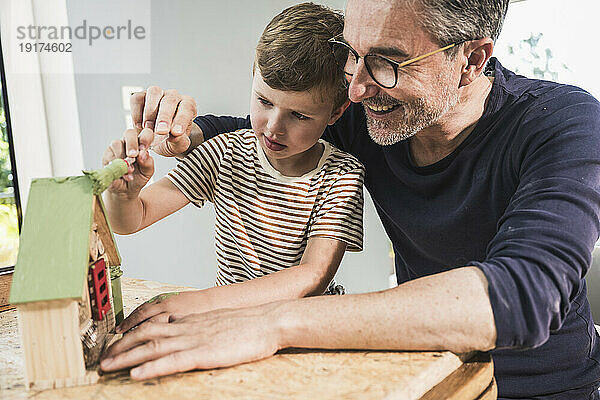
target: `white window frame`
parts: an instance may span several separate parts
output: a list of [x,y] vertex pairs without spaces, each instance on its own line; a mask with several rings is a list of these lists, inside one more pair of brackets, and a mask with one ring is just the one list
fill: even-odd
[[33,73],[20,73],[25,62],[18,52],[12,52],[10,58],[8,48],[16,48],[18,44],[15,32],[10,32],[11,21],[25,21],[29,24],[44,25],[68,25],[66,0],[0,0],[0,31],[6,77],[6,89],[7,93],[16,164],[17,177],[22,210],[25,210],[31,179],[39,177],[79,175],[83,166],[83,156],[72,59],[69,53],[60,58],[61,70],[67,72],[59,74],[43,72],[56,70],[56,66],[48,63],[53,62],[42,52],[36,55],[37,65],[28,65],[27,70]]

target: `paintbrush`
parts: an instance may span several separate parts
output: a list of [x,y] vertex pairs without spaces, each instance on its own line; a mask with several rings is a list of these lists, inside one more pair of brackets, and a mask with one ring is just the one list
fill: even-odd
[[[115,159],[103,168],[97,170],[81,171],[92,180],[94,194],[99,195],[108,188],[113,181],[120,178],[127,173],[129,167],[131,167],[137,159],[133,157],[127,157],[124,159]],[[150,146],[150,150],[167,139],[168,135],[155,134],[155,138]]]
[[129,157],[123,159],[115,159],[103,168],[95,170],[81,171],[92,180],[94,194],[99,195],[109,187],[113,181],[117,180],[127,173],[129,167],[135,162],[135,158]]

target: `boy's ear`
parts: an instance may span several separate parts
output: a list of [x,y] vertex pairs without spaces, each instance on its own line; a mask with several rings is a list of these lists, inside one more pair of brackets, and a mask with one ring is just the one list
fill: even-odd
[[342,115],[349,105],[350,104],[350,100],[348,98],[344,104],[337,108],[332,111],[332,114],[328,122],[328,125],[333,125]]

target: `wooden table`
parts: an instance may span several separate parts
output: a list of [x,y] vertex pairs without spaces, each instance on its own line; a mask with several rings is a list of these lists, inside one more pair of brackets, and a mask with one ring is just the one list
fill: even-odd
[[[23,354],[18,333],[16,309],[0,313],[0,399],[25,399],[35,396],[36,400],[51,399],[109,399],[114,400],[171,399],[311,399],[424,399],[496,399],[497,391],[493,376],[493,364],[488,354],[481,353],[457,356],[449,352],[336,351],[288,349],[264,360],[223,369],[188,372],[141,382],[130,381],[127,372],[104,375],[96,385],[32,392],[24,391]],[[160,293],[185,289],[181,287],[122,277],[125,313],[127,314],[144,301]]]

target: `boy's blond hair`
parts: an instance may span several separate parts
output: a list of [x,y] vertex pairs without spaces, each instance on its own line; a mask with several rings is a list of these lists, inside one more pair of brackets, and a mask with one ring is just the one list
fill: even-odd
[[342,33],[344,20],[341,12],[323,6],[308,2],[289,7],[273,18],[268,24],[260,38],[256,50],[256,62],[263,79],[271,88],[284,91],[302,91],[315,90],[320,96],[322,101],[331,100],[335,109],[345,103],[348,97],[344,74],[340,66],[347,60],[336,60],[328,40]]

